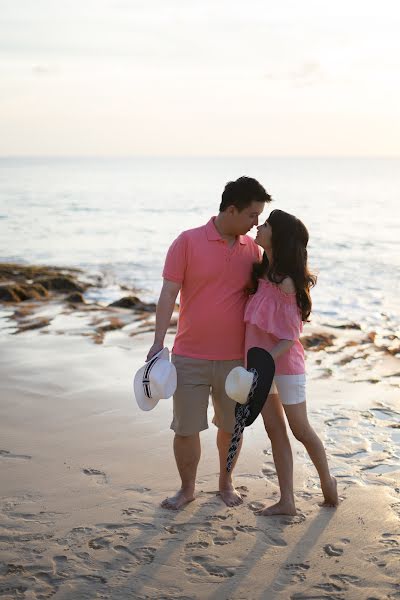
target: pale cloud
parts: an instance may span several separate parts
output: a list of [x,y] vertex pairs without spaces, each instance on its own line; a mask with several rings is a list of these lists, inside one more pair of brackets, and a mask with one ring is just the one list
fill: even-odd
[[0,0],[0,154],[82,153],[93,154],[210,154],[217,153],[240,154],[400,154],[398,107],[400,103],[399,57],[400,53],[398,3],[351,0],[326,3],[319,0],[281,0],[279,4],[266,0],[247,3],[223,0],[197,2],[190,0],[93,0],[61,2],[50,0]]

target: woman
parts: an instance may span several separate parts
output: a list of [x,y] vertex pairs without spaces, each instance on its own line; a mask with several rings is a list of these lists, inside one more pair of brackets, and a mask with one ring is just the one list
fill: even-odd
[[294,436],[304,445],[319,474],[325,505],[334,506],[338,505],[337,483],[330,473],[323,444],[308,421],[306,405],[306,387],[304,351],[299,339],[303,322],[307,321],[312,307],[310,289],[316,282],[316,277],[309,272],[307,264],[308,231],[302,222],[294,216],[279,210],[273,210],[263,225],[259,226],[255,241],[264,251],[262,262],[253,265],[251,295],[245,310],[246,334],[246,351],[253,346],[266,349],[274,359],[276,368],[274,382],[262,413],[266,430],[271,442],[281,495],[279,502],[271,506],[264,506],[258,513],[265,515],[287,514],[296,515],[296,509],[293,488],[293,459],[284,419],[284,411]]

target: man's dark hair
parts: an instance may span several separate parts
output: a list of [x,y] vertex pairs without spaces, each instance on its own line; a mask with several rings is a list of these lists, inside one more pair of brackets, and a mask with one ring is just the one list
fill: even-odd
[[235,206],[239,212],[248,207],[253,201],[264,202],[270,202],[272,199],[261,184],[256,179],[244,176],[243,176],[234,181],[227,182],[222,195],[222,199],[219,210],[223,211],[231,205]]

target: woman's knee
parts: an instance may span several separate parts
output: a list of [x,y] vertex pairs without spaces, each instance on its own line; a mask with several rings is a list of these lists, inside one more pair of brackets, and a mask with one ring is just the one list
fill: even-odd
[[276,438],[280,438],[283,436],[287,436],[286,425],[284,419],[274,419],[268,420],[264,419],[264,424],[267,434],[271,441]]
[[316,435],[314,431],[309,424],[304,424],[300,426],[291,426],[291,429],[294,436],[300,443],[306,444],[311,441]]
[[278,395],[274,394],[270,394],[264,407],[262,413],[265,429],[270,439],[282,435],[286,435],[286,425],[283,410]]

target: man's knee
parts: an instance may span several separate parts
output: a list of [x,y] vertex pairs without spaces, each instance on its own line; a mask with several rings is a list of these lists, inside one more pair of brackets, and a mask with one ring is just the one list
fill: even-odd
[[191,441],[196,442],[197,442],[200,437],[200,435],[198,432],[189,434],[182,434],[175,432],[174,437],[175,440],[179,442],[180,441],[190,443]]

